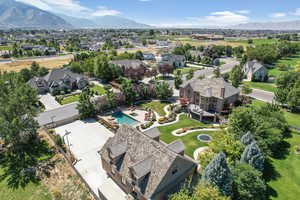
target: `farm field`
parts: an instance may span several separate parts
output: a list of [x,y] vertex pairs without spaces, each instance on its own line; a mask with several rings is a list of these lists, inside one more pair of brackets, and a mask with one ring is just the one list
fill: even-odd
[[[15,71],[13,72],[18,72],[23,69],[28,68],[30,68],[31,64],[32,64],[33,60],[28,60],[24,61],[18,61],[11,63],[0,63],[0,71],[5,71],[10,72]],[[48,60],[41,59],[36,61],[41,67],[45,67],[49,69],[52,69],[60,67],[69,63],[72,59],[70,56],[70,58],[66,58],[65,56],[61,58],[58,58],[60,57],[54,59]]]

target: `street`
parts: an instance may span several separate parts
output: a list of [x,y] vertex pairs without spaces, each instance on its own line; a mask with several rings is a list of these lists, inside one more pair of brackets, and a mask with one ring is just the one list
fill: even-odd
[[275,101],[275,97],[274,93],[269,92],[261,90],[255,89],[253,89],[251,94],[249,96],[256,99],[266,102],[273,103],[271,102]]

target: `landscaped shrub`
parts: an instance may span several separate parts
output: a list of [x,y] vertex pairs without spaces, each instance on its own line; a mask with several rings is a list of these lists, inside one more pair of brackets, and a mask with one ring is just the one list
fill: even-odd
[[152,126],[154,123],[155,122],[152,121],[148,122],[144,124],[141,125],[142,130],[143,129],[146,129]]

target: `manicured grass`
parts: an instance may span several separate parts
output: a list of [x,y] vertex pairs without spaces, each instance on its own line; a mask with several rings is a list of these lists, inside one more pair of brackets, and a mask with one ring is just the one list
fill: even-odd
[[[53,199],[51,195],[50,195],[45,187],[39,184],[35,184],[31,183],[27,185],[23,188],[13,189],[9,188],[6,180],[2,180],[4,181],[0,181],[0,199],[3,200],[51,200]],[[0,176],[2,175],[3,171],[0,167]]]
[[276,90],[276,85],[272,83],[262,82],[245,82],[243,83],[247,85],[251,88],[259,89],[262,90],[271,92],[275,92]]
[[160,139],[166,143],[168,144],[178,139],[182,140],[186,147],[185,153],[189,156],[193,158],[193,152],[198,148],[203,146],[207,146],[207,143],[203,142],[200,142],[196,137],[200,134],[207,134],[211,136],[211,137],[215,137],[213,136],[219,132],[210,131],[196,132],[195,132],[185,135],[186,136],[177,137],[171,134],[171,132],[178,129],[188,127],[199,126],[206,127],[210,125],[199,122],[190,118],[186,115],[181,115],[180,117],[180,121],[177,123],[170,125],[158,127],[161,133]]
[[[286,119],[288,123],[288,125],[293,126],[299,128],[300,128],[300,114],[298,113],[292,113],[285,110],[282,110]],[[252,105],[257,106],[261,106],[266,104],[267,103],[259,100],[253,100],[252,103]]]
[[188,74],[190,70],[197,71],[197,70],[201,70],[201,68],[200,67],[190,66],[186,66],[188,67],[180,68],[176,69],[174,72],[175,76],[177,73],[177,71],[181,71],[181,73],[182,75],[187,74]]
[[0,46],[0,50],[11,50],[11,47],[7,46]]
[[141,106],[143,108],[149,108],[153,110],[159,114],[161,116],[165,116],[166,114],[165,110],[164,112],[164,107],[170,104],[170,103],[158,101],[151,101],[151,102],[138,105]]
[[286,139],[286,142],[291,145],[287,154],[286,158],[282,159],[271,159],[271,162],[274,167],[275,171],[278,175],[276,179],[269,182],[268,185],[273,189],[275,194],[270,199],[279,200],[295,200],[299,199],[300,193],[300,155],[297,155],[295,151],[295,147],[300,145],[299,143],[300,139],[300,134],[295,132],[294,131],[291,138]]
[[290,126],[294,126],[295,127],[300,128],[300,113],[292,113],[285,111],[284,114]]
[[[293,56],[288,58],[284,58],[279,60],[275,63],[275,65],[282,64],[287,65],[285,66],[290,66],[292,71],[295,69],[295,65],[299,62],[300,62],[300,53],[298,54],[297,54]],[[285,72],[286,71],[282,71],[278,70],[276,67],[273,69],[269,70],[269,76],[272,77],[277,77],[281,74]]]
[[90,89],[95,92],[98,94],[96,95],[104,95],[105,93],[105,92],[104,88],[98,85],[96,85],[91,88]]
[[[62,105],[68,104],[76,102],[80,101],[79,100],[79,96],[81,95],[77,94],[79,95],[75,95],[68,97],[64,98],[61,102]],[[96,85],[90,88],[90,89],[95,92],[96,92],[96,95],[104,95],[105,93],[105,92],[104,88],[98,85]]]
[[62,105],[68,104],[76,102],[80,101],[79,100],[79,96],[81,95],[77,94],[79,95],[75,95],[64,98],[61,102]]
[[[253,45],[268,44],[273,44],[279,41],[277,40],[279,39],[268,39],[264,38],[266,39],[252,39],[253,41],[252,45],[253,43]],[[238,43],[247,43],[248,45],[248,40],[237,40],[235,41],[230,41],[235,43],[237,42]]]

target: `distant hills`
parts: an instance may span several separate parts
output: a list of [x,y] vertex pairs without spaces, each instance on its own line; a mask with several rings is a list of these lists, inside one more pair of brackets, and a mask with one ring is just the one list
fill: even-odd
[[251,30],[300,30],[300,20],[295,20],[297,21],[291,21],[273,22],[263,22],[249,23],[241,24],[229,27],[227,27],[232,29]]
[[59,16],[69,23],[75,28],[95,28],[116,29],[123,29],[121,28],[128,29],[142,29],[151,28],[151,26],[144,24],[139,23],[133,20],[128,19],[126,18],[115,16],[107,16],[97,17],[92,19],[88,19],[72,17],[60,14],[56,14]]
[[99,17],[91,19],[86,19],[71,17],[64,15],[52,13],[42,10],[33,6],[29,5],[13,0],[0,0],[0,29],[20,28],[33,29],[61,29],[84,28],[123,28],[135,29],[146,28],[150,28],[150,26],[136,22],[133,20],[115,16],[107,16]]

